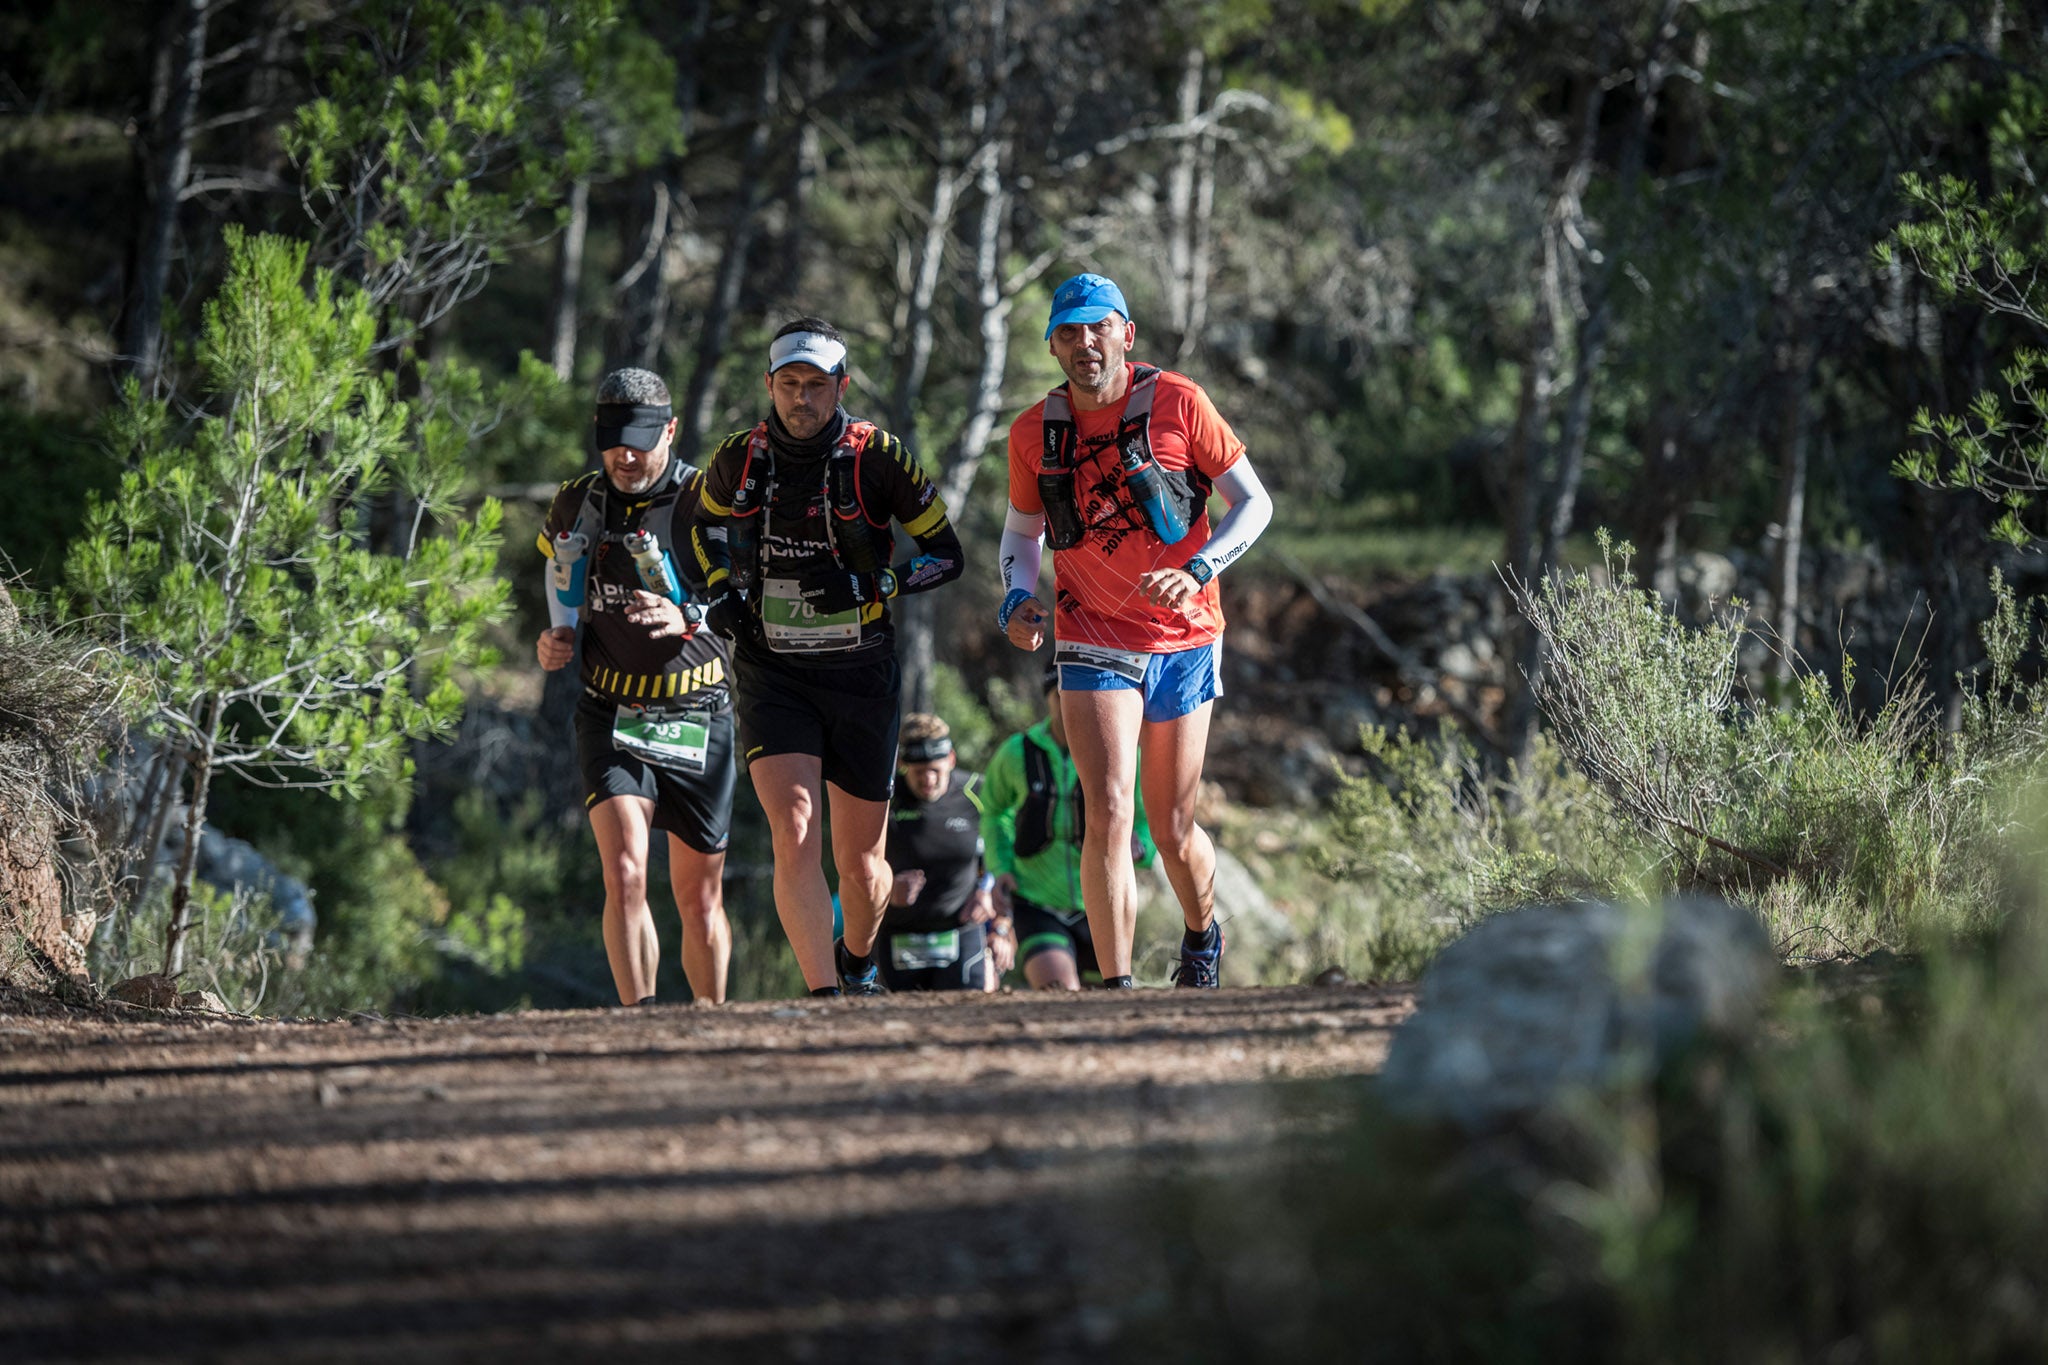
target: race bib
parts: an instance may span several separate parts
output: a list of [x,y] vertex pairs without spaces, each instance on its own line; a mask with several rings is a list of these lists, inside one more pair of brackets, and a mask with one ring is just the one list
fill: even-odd
[[1142,685],[1152,655],[1141,652],[1127,651],[1103,646],[1062,641],[1056,641],[1054,659],[1057,664],[1087,667],[1116,675]]
[[620,706],[616,712],[613,740],[617,748],[658,766],[690,774],[706,772],[710,724],[709,714],[698,712],[646,713]]
[[858,608],[836,613],[817,613],[801,599],[799,580],[766,577],[763,581],[762,621],[764,639],[771,651],[791,653],[838,651],[852,648],[860,644],[861,630]]
[[949,967],[960,959],[960,930],[952,929],[931,933],[899,933],[890,936],[891,963],[897,970],[906,971]]

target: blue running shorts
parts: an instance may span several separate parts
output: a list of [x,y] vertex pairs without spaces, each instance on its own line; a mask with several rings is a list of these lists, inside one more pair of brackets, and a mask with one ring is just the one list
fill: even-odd
[[1054,657],[1060,671],[1060,686],[1063,691],[1100,691],[1135,689],[1142,693],[1144,721],[1157,723],[1182,717],[1224,693],[1220,673],[1221,637],[1207,644],[1175,652],[1151,654],[1069,642],[1056,642]]

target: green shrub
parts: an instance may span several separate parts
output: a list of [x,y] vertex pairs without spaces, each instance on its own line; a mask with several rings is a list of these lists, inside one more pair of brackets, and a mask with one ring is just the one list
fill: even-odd
[[1310,961],[1342,964],[1354,975],[1412,978],[1441,947],[1487,914],[1519,904],[1608,892],[1629,882],[1641,856],[1622,839],[1606,803],[1588,782],[1563,764],[1555,748],[1540,736],[1529,760],[1500,776],[1490,773],[1469,741],[1447,727],[1431,738],[1369,727],[1362,733],[1372,773],[1344,780],[1335,800],[1328,840],[1311,854],[1313,865],[1331,883],[1329,897],[1309,921]]
[[[1294,1096],[1339,1121],[1271,1151],[1235,1151],[1228,1174],[1181,1175],[1153,1186],[1120,1235],[1106,1269],[1126,1310],[1119,1358],[1189,1361],[1426,1361],[1897,1362],[2036,1359],[2048,1334],[2048,1165],[2038,1135],[2048,1128],[2048,948],[2039,858],[2011,883],[2026,889],[2025,909],[1996,943],[1941,946],[1923,960],[1836,966],[1802,974],[1747,1042],[1704,1048],[1662,1074],[1579,1097],[1514,1132],[1473,1137],[1392,1119],[1365,1087],[1344,1098],[1319,1089]],[[2048,826],[2014,823],[2019,848],[2041,849]]]
[[1670,888],[1731,894],[1766,911],[1780,940],[1819,933],[1855,950],[1917,947],[1949,934],[1982,932],[1995,922],[2001,895],[1989,855],[2001,821],[1995,799],[2044,751],[2041,695],[2015,682],[2018,661],[2030,638],[2027,619],[2002,581],[1993,580],[2001,607],[1984,632],[1993,668],[1968,703],[1962,735],[1945,736],[1923,694],[1909,679],[1874,716],[1858,715],[1847,701],[1850,678],[1837,686],[1807,671],[1772,706],[1742,694],[1734,665],[1744,629],[1733,608],[1697,628],[1683,623],[1632,579],[1627,548],[1601,537],[1607,580],[1582,572],[1517,593],[1521,609],[1544,635],[1549,649],[1538,697],[1561,751],[1596,783],[1616,818],[1659,851],[1657,879]]

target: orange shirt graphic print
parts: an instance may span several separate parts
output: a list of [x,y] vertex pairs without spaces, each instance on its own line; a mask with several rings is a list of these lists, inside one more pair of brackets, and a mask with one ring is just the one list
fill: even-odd
[[[1139,578],[1156,568],[1183,566],[1206,542],[1212,530],[1206,511],[1196,517],[1185,538],[1165,546],[1148,528],[1127,487],[1115,443],[1125,404],[1092,411],[1076,411],[1075,496],[1086,533],[1079,547],[1053,552],[1056,581],[1054,633],[1057,639],[1151,653],[1176,652],[1212,642],[1224,628],[1218,585],[1214,579],[1179,612],[1153,606],[1138,593]],[[1245,448],[1200,386],[1183,375],[1163,370],[1157,377],[1148,437],[1155,461],[1165,471],[1193,471],[1211,482],[1243,457]],[[1010,502],[1026,514],[1043,512],[1037,481],[1043,465],[1043,400],[1013,422],[1008,438]]]

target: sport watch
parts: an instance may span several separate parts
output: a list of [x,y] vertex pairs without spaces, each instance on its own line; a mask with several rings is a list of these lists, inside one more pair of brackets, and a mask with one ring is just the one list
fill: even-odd
[[1195,579],[1199,585],[1205,586],[1214,578],[1215,568],[1204,556],[1197,554],[1183,566],[1183,570]]

